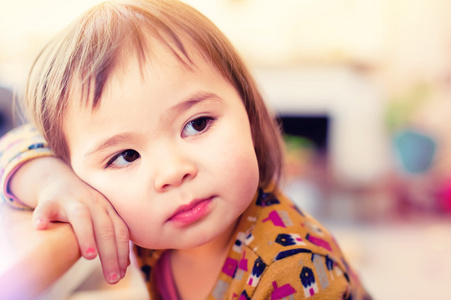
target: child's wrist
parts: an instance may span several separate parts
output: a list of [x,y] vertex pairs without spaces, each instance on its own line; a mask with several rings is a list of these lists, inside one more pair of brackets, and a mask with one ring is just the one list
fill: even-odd
[[63,165],[66,164],[57,158],[48,156],[50,157],[39,157],[28,161],[21,165],[20,167],[11,177],[8,184],[10,193],[17,199],[24,204],[32,208],[37,207],[38,201],[39,189],[47,186],[55,180],[54,176],[61,176],[60,168],[68,167]]

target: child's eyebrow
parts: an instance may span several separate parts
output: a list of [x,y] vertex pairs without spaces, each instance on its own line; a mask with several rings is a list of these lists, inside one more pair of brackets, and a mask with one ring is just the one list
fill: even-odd
[[85,158],[88,158],[111,147],[113,147],[122,143],[131,142],[131,137],[130,135],[125,133],[121,133],[121,134],[114,135],[114,136],[106,140],[99,145],[95,147],[91,150],[89,151],[85,154]]
[[171,117],[175,116],[189,109],[194,106],[205,102],[206,101],[212,101],[214,102],[223,100],[219,96],[213,93],[202,91],[198,91],[190,96],[185,100],[178,103],[174,105],[165,111],[161,116],[161,121],[171,120]]
[[[176,104],[167,109],[160,117],[160,121],[170,123],[172,118],[178,114],[183,112],[187,110],[196,105],[198,105],[207,101],[212,102],[218,102],[222,100],[218,95],[208,92],[200,91],[195,93],[189,97],[187,99]],[[101,143],[85,154],[85,158],[88,158],[111,147],[124,143],[132,142],[132,137],[126,133],[120,133],[122,134],[117,134]]]

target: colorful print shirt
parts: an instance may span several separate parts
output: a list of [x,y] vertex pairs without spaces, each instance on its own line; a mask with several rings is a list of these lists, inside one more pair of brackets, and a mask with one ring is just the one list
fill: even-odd
[[[362,286],[358,278],[345,259],[334,238],[321,224],[300,210],[280,192],[273,193],[259,189],[251,205],[244,213],[234,234],[235,241],[229,250],[221,272],[218,276],[215,287],[210,294],[208,299],[235,299],[239,300],[256,299],[371,299]],[[157,291],[158,285],[155,276],[159,274],[155,267],[163,251],[145,249],[135,246],[135,251],[149,291],[153,300],[162,298]]]
[[[241,217],[234,235],[234,242],[231,246],[215,285],[208,299],[273,299],[371,299],[365,291],[356,275],[347,262],[334,238],[321,224],[295,206],[282,193],[259,189],[252,203]],[[12,174],[26,161],[39,157],[53,155],[47,144],[35,128],[30,125],[24,125],[12,131],[0,139],[0,183],[2,187],[1,199],[17,208],[27,208],[19,200],[14,198],[8,190],[8,181]],[[157,274],[156,266],[163,251],[145,249],[135,246],[134,250],[152,299],[161,299],[155,275]]]

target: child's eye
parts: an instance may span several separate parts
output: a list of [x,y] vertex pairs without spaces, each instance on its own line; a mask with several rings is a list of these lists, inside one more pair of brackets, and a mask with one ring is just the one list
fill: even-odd
[[182,134],[182,136],[193,136],[198,134],[206,130],[210,126],[214,119],[210,117],[201,117],[187,123],[183,129]]
[[111,159],[107,162],[106,168],[110,167],[114,167],[118,168],[125,167],[139,158],[140,158],[140,154],[136,151],[131,149],[128,149],[116,155]]

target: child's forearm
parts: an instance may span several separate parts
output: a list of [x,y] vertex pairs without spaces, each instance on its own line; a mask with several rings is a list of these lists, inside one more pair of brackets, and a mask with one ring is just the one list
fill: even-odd
[[50,183],[60,179],[69,173],[72,174],[72,169],[65,163],[58,158],[48,156],[50,157],[40,157],[29,161],[20,166],[20,168],[14,173],[9,181],[9,191],[20,201],[24,204],[32,208],[36,207],[38,203],[38,189],[43,187]]
[[33,212],[17,210],[5,205],[0,205],[0,254],[0,299],[33,299],[37,297],[50,286],[74,264],[80,256],[80,252],[74,232],[69,224],[52,224],[48,231],[35,231],[30,225]]
[[[35,159],[40,159],[44,157],[52,157],[53,153],[48,147],[47,143],[40,133],[30,124],[27,124],[16,128],[0,138],[0,199],[18,208],[22,208],[31,206],[34,207],[36,206],[32,199],[27,196],[22,200],[18,198],[22,191],[15,190],[17,197],[12,194],[10,187],[10,180],[17,172],[21,173],[25,173],[23,168],[27,168],[32,166],[29,162]],[[40,174],[37,174],[38,177],[32,178],[33,180],[28,182],[19,178],[16,182],[21,183],[15,185],[23,188],[26,193],[30,188],[30,184],[40,178]],[[42,173],[43,170],[36,170],[37,173]]]

